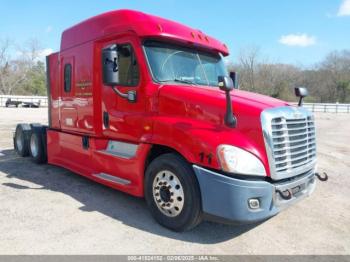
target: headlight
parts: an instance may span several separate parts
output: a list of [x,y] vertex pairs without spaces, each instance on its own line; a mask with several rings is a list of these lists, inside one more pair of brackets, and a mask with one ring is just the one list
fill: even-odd
[[223,170],[230,173],[234,173],[246,175],[266,176],[266,172],[264,167],[261,161],[257,157],[245,150],[229,145],[220,145],[218,148],[218,156],[222,169]]

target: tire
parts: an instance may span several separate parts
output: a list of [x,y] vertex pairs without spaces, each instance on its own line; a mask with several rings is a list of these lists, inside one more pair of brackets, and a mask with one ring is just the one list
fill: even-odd
[[31,133],[31,129],[30,125],[26,124],[18,124],[16,127],[15,135],[14,136],[14,148],[18,155],[25,157],[29,155],[29,141]]
[[47,162],[47,156],[45,146],[46,148],[45,141],[46,143],[44,134],[45,136],[46,129],[43,127],[32,127],[32,133],[30,139],[29,148],[30,154],[31,156],[33,161],[38,164],[42,164]]
[[192,168],[184,158],[172,153],[168,153],[160,156],[153,160],[146,170],[145,179],[145,195],[146,201],[151,213],[157,222],[165,227],[178,232],[189,230],[193,228],[200,223],[202,219],[201,202],[201,196],[198,183]]

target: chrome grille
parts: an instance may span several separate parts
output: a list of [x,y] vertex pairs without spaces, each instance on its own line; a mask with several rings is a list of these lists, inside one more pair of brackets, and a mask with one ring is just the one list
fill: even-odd
[[294,119],[276,118],[272,120],[273,153],[275,160],[275,170],[278,172],[296,168],[314,160],[316,156],[315,130],[314,126],[314,122],[310,116],[306,118]]
[[304,108],[286,107],[279,107],[281,108],[268,109],[262,113],[262,121],[264,136],[268,154],[271,174],[272,179],[281,179],[301,174],[314,168],[316,160],[316,145],[314,119],[311,113]]

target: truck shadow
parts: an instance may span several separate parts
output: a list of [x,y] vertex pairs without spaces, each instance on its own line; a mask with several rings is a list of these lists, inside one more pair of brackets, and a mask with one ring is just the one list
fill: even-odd
[[[120,221],[129,226],[155,234],[179,240],[190,242],[205,244],[210,244],[222,242],[236,237],[244,233],[257,226],[256,224],[240,226],[226,225],[209,222],[204,222],[194,229],[190,231],[182,233],[173,232],[161,226],[155,222],[148,211],[146,203],[143,199],[137,198],[99,184],[88,179],[73,173],[65,169],[49,165],[39,165],[32,163],[29,158],[22,158],[17,156],[14,150],[3,150],[0,154],[0,172],[4,173],[8,179],[14,178],[14,182],[4,183],[0,185],[19,190],[48,190],[63,193],[79,201],[82,205],[79,209],[84,212],[89,212],[96,211]],[[17,183],[18,179],[36,184],[36,187],[29,187]]]

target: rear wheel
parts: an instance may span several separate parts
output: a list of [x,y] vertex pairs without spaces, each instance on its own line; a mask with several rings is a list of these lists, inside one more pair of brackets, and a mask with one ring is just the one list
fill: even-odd
[[30,140],[30,154],[34,162],[38,163],[39,164],[45,163],[47,160],[46,151],[44,147],[45,147],[43,133],[42,134],[43,130],[40,128],[36,128],[38,129],[33,129]]
[[177,155],[172,153],[162,155],[154,160],[147,168],[145,182],[145,195],[147,203],[154,218],[162,225],[176,231],[183,231],[191,229],[201,222],[201,201],[198,183],[191,167],[184,159]]
[[16,127],[16,129],[14,137],[14,147],[17,154],[23,157],[25,157],[29,155],[29,141],[31,132],[31,128],[30,125],[26,124],[18,124]]

